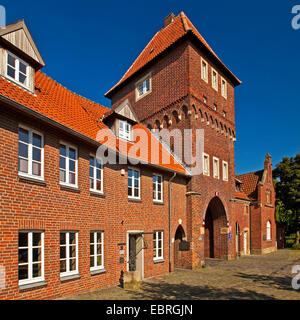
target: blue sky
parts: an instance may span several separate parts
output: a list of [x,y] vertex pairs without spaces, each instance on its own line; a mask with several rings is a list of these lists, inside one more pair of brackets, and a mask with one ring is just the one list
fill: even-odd
[[295,155],[300,152],[300,128],[299,124],[300,112],[300,28],[297,32],[291,27],[292,7],[300,2],[284,0],[269,1],[265,0],[239,1],[183,1],[176,0],[143,2],[139,1],[44,1],[0,1],[0,4],[6,7],[8,23],[24,18],[37,44],[46,63],[44,72],[73,91],[109,107],[109,100],[104,98],[104,93],[116,83],[156,32],[163,24],[163,18],[171,12],[178,13],[183,10],[189,18],[226,65],[244,82],[236,91],[236,128],[237,140],[235,144],[236,172],[241,173],[262,169],[265,153],[270,152],[274,164],[278,163],[282,157]]

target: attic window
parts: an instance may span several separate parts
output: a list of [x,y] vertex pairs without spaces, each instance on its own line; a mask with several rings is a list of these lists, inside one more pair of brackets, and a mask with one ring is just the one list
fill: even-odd
[[151,74],[149,74],[142,79],[136,83],[136,101],[137,101],[145,96],[150,93],[151,93]]
[[129,141],[131,141],[132,133],[132,126],[127,121],[123,120],[119,120],[119,138]]
[[7,52],[7,64],[6,73],[7,77],[13,80],[19,84],[23,86],[28,88],[28,81],[29,65],[25,62],[13,54],[9,52]]

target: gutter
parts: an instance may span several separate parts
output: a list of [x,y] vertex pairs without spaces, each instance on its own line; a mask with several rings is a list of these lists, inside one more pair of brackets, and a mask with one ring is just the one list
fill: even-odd
[[[100,146],[101,144],[94,139],[90,138],[85,135],[58,122],[38,112],[27,107],[22,104],[15,101],[1,94],[0,95],[0,102],[3,102],[28,114],[40,120],[45,122],[50,125],[58,128],[82,140],[95,146]],[[155,168],[169,172],[182,175],[188,177],[190,175],[183,173],[170,169],[154,164],[140,162],[143,164]],[[125,156],[118,152],[108,147],[106,147],[110,150],[117,153],[120,157]],[[136,160],[132,158],[128,157],[126,158],[130,161],[131,159]]]
[[171,216],[171,202],[172,204],[171,197],[171,184],[173,180],[174,180],[177,174],[176,171],[170,179],[168,183],[169,193],[169,272],[171,272],[171,263],[172,253],[172,249],[171,228],[172,217]]

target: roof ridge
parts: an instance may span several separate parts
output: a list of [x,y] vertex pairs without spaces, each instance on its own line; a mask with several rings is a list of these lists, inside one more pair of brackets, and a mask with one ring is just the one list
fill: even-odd
[[193,30],[188,26],[187,19],[187,18],[184,12],[182,10],[179,15],[180,15],[182,23],[183,23],[183,28],[184,26],[185,33],[190,30]]
[[50,79],[55,83],[63,88],[67,91],[81,98],[86,100],[87,101],[97,105],[103,108],[107,109],[107,111],[111,109],[107,107],[106,107],[101,104],[86,97],[81,95],[78,93],[71,90],[62,84],[57,81],[47,74],[46,73],[39,70],[38,72]]
[[262,170],[258,170],[245,173],[237,175],[235,176],[237,177],[249,174],[252,174],[264,171],[264,169],[260,169]]

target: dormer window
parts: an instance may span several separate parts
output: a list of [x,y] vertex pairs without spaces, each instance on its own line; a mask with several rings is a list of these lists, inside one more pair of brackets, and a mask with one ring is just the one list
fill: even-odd
[[149,74],[136,83],[136,101],[137,101],[145,96],[150,93],[151,93],[152,88],[151,87],[151,74]]
[[7,52],[7,66],[6,73],[7,77],[11,79],[21,85],[28,88],[29,87],[28,83],[29,65],[25,62],[13,54],[9,52]]
[[133,140],[132,139],[132,126],[127,121],[123,120],[119,120],[119,138],[129,141]]

